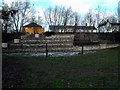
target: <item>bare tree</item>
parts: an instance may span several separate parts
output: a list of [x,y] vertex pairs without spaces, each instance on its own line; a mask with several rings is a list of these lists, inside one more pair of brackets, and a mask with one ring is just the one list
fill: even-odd
[[58,17],[59,21],[58,19],[58,25],[63,25],[64,16],[63,18],[65,10],[65,7],[60,6],[60,7],[58,11]]
[[84,22],[88,24],[90,25],[88,26],[92,26],[95,22],[95,17],[94,19],[93,15],[91,8],[88,13],[86,15],[84,19]]
[[35,14],[36,16],[36,11],[33,6],[32,6],[28,0],[24,0],[26,1],[18,1],[12,2],[10,6],[9,6],[6,4],[4,4],[4,6],[2,10],[2,17],[3,27],[4,25],[3,29],[8,30],[9,28],[9,31],[14,32],[12,31],[17,32],[21,32],[22,30],[23,25],[24,25],[33,21],[34,18],[35,22],[41,23],[42,21],[41,17],[40,16],[40,15],[35,18],[36,17]]
[[76,12],[75,13],[75,17],[74,15],[75,23],[73,23],[77,26],[78,25],[80,25],[81,21],[81,15]]
[[3,3],[2,10],[1,9],[2,18],[1,23],[2,21],[2,30],[7,33],[8,24],[10,12],[9,13],[9,8],[7,4]]
[[[67,24],[70,25],[74,22],[71,20],[75,17],[73,17],[73,12],[71,8],[72,7],[67,8],[60,6],[57,6],[53,7],[49,7],[44,13],[47,24],[52,25],[62,25],[66,26]],[[66,29],[64,29],[64,32],[66,32]]]
[[97,11],[97,15],[96,13],[97,21],[96,19],[98,25],[100,22],[100,17],[101,9],[102,9],[100,5],[98,5],[96,9]]
[[[99,4],[96,9],[97,11],[96,16],[96,20],[97,26],[100,24],[101,20],[100,15],[102,8]],[[98,27],[98,32],[100,32],[100,29]]]
[[52,19],[52,7],[49,7],[44,13],[44,14],[47,24],[52,25],[53,24]]
[[53,17],[54,21],[53,19],[54,23],[53,21],[54,25],[57,25],[59,20],[58,17],[59,13],[59,9],[57,5],[53,10]]
[[15,16],[14,14],[12,19],[11,17],[11,22],[13,23],[14,31],[18,32],[22,30],[23,25],[31,21],[30,20],[29,18],[33,18],[29,15],[31,14],[30,6],[30,2],[28,2],[27,0],[23,2],[21,1],[17,2],[16,0],[16,2],[12,2],[11,7],[12,8],[14,8],[18,10],[18,12]]
[[64,12],[64,18],[63,23],[65,27],[68,23],[70,19],[72,14],[72,10],[70,6],[69,8],[67,8]]
[[[72,25],[76,26],[80,25],[81,21],[81,15],[76,12],[72,15],[74,16],[70,19],[73,24]],[[75,27],[73,31],[74,32],[76,32],[77,28]]]
[[11,18],[12,17],[18,13],[18,10],[16,9],[11,8],[5,3],[3,3],[2,10],[1,9],[2,18],[1,23],[2,21],[2,28],[5,33],[7,33],[9,28],[12,26],[12,23],[10,22]]
[[120,2],[119,0],[117,10],[118,16],[118,20],[120,23]]
[[37,16],[35,19],[35,22],[41,25],[42,23],[43,25],[43,18],[42,20],[41,16]]
[[[112,23],[117,23],[117,17],[113,15],[112,15],[108,17],[109,22]],[[108,31],[112,30],[110,31],[117,31],[118,30],[118,26],[113,26],[109,25],[108,30]]]
[[49,7],[44,13],[45,19],[47,23],[47,24],[52,25],[62,25],[63,23],[63,21],[64,17],[63,17],[65,13],[65,8],[61,6],[56,6],[54,7]]

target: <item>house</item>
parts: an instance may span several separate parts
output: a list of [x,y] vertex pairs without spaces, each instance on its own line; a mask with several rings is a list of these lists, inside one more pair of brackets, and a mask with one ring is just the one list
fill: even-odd
[[33,22],[29,24],[24,26],[23,25],[23,29],[22,32],[27,33],[31,35],[32,34],[43,34],[44,32],[44,28],[40,25],[37,24]]
[[112,23],[108,20],[104,21],[104,22],[99,24],[98,27],[99,32],[109,32],[120,31],[120,23]]
[[74,26],[66,25],[68,26],[58,25],[50,25],[49,28],[51,31],[58,32],[62,32],[60,33],[64,32],[62,33],[69,32],[86,32],[87,33],[96,32],[97,29],[93,26],[86,26],[88,25],[84,26]]

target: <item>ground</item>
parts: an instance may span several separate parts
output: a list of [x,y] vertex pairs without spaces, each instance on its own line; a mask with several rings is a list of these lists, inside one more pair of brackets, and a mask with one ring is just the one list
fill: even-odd
[[32,56],[17,56],[4,55],[3,53],[2,66],[3,72],[2,70],[3,80],[3,88],[117,88],[118,86],[118,66],[119,48],[112,48],[114,49],[109,49],[98,51],[99,52],[84,55],[61,57],[49,57],[47,58],[43,56],[36,56],[38,57]]

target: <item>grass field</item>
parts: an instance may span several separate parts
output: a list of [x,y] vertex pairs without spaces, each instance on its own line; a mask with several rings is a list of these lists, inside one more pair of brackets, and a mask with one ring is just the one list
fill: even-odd
[[104,50],[91,54],[81,55],[77,56],[65,57],[48,57],[48,58],[40,56],[36,57],[30,56],[13,56],[5,55],[3,54],[2,64],[3,72],[2,71],[3,79],[3,88],[15,88],[19,87],[26,88],[117,88],[118,86],[118,59],[119,57],[118,48],[113,48],[115,49],[110,49]]

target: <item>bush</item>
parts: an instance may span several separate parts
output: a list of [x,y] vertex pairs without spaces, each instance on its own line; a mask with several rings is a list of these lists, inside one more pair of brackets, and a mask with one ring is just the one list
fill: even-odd
[[116,42],[120,43],[120,31],[116,31],[118,32],[114,32],[113,34]]
[[55,34],[55,32],[51,31],[53,32],[50,32],[48,31],[43,34],[46,36],[56,35]]
[[2,32],[2,42],[5,43],[10,41],[16,38],[18,38],[19,39],[21,35],[25,34],[20,32],[16,33],[15,32],[13,33],[8,33]]

